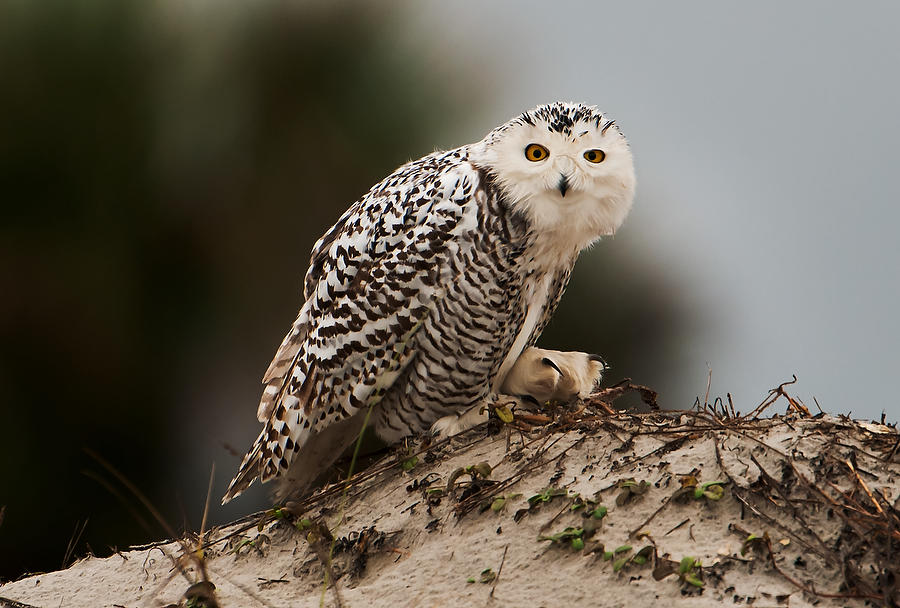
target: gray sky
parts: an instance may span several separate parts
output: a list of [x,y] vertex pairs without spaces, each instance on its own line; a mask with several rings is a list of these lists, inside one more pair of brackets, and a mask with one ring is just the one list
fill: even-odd
[[814,395],[825,410],[878,418],[883,408],[891,421],[900,418],[892,377],[899,367],[900,246],[895,233],[900,222],[900,187],[895,176],[900,144],[900,4],[885,2],[847,4],[834,2],[656,2],[626,3],[457,0],[413,3],[403,32],[413,47],[431,49],[434,63],[477,62],[490,77],[468,86],[487,87],[488,106],[473,110],[470,133],[448,135],[448,146],[478,139],[488,128],[533,105],[559,99],[593,102],[615,118],[632,144],[639,176],[636,206],[615,244],[650,260],[684,287],[680,297],[710,323],[679,354],[688,377],[674,389],[678,400],[690,402],[705,386],[708,363],[713,369],[713,394],[732,393],[745,410],[793,372],[801,379],[796,391],[811,406]]

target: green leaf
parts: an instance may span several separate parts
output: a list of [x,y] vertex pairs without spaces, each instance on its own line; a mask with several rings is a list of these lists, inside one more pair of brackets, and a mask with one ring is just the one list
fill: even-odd
[[[613,568],[616,572],[622,569],[626,563],[630,561],[631,557],[626,555],[620,557],[613,562]],[[629,545],[624,545],[615,549],[612,553],[611,558],[630,551],[633,548]],[[606,554],[604,554],[604,558],[606,558]]]
[[693,575],[686,575],[684,578],[685,582],[689,583],[689,584],[699,588],[704,588],[704,583]]
[[603,559],[604,561],[608,561],[610,560],[614,557],[614,553],[610,551],[604,551],[603,554]]
[[616,498],[616,502],[617,506],[623,506],[631,500],[642,496],[648,491],[650,484],[644,480],[638,482],[633,478],[623,480],[619,480],[616,485],[621,491]]
[[503,406],[495,407],[494,411],[499,419],[503,422],[508,424],[513,422],[514,417],[511,411],[508,406],[504,405]]
[[533,506],[542,502],[550,502],[554,498],[560,496],[567,496],[567,491],[559,488],[547,487],[538,494],[534,495],[527,499],[529,505]]
[[768,540],[768,534],[766,533],[762,536],[754,534],[750,534],[743,542],[741,550],[741,555],[743,556],[752,549],[761,549],[765,547]]
[[418,461],[417,456],[413,456],[401,462],[402,470],[407,472],[413,469],[417,465]]
[[694,497],[698,499],[704,497],[716,501],[721,499],[724,495],[724,481],[715,481],[702,483],[694,489]]
[[572,541],[573,547],[575,546],[574,540],[580,541],[580,548],[584,548],[583,538],[584,532],[583,528],[571,527],[567,527],[561,532],[548,536],[539,536],[538,541],[548,540],[554,543],[562,543],[568,541]]
[[632,559],[632,562],[639,565],[642,565],[646,563],[652,558],[654,551],[654,547],[651,545],[647,545],[639,550]]
[[578,551],[583,550],[584,546],[584,542],[582,538],[576,537],[571,540],[571,545],[574,550]]
[[712,487],[709,491],[705,491],[703,494],[705,497],[711,500],[716,501],[720,500],[724,495],[724,487],[717,485]]
[[593,519],[600,520],[604,518],[607,514],[608,510],[605,506],[601,505],[596,508],[591,514]]
[[231,553],[236,555],[240,553],[240,550],[246,546],[255,547],[255,542],[249,539],[245,539],[233,549]]
[[699,588],[703,588],[704,584],[700,578],[701,572],[701,562],[690,556],[684,556],[679,564],[679,577],[683,582]]
[[683,575],[687,573],[694,567],[695,563],[694,558],[689,556],[684,556],[680,562],[679,569],[679,573]]
[[473,470],[476,474],[484,479],[488,479],[490,476],[492,471],[492,467],[486,462],[481,462],[473,466]]
[[473,577],[469,577],[466,582],[469,583],[474,583],[476,582],[474,578]]
[[490,509],[497,513],[498,513],[505,508],[505,503],[510,500],[520,497],[522,495],[519,493],[511,493],[505,495],[499,496],[495,496],[490,504]]
[[485,584],[493,581],[496,577],[496,573],[493,572],[491,568],[487,568],[481,572],[480,578],[480,582]]

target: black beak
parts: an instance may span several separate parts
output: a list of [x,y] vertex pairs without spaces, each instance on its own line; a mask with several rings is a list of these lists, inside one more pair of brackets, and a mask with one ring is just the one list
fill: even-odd
[[558,184],[558,188],[562,196],[565,197],[565,195],[570,186],[566,175],[562,174],[560,180]]

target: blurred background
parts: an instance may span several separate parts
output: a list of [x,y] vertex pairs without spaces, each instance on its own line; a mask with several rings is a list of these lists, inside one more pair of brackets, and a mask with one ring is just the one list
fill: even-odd
[[710,369],[713,397],[731,393],[739,410],[748,411],[773,387],[797,373],[794,394],[831,412],[896,421],[900,410],[889,381],[900,364],[898,341],[900,187],[895,177],[900,126],[898,5],[887,2],[847,6],[837,2],[678,3],[516,2],[215,2],[84,0],[9,0],[0,4],[0,502],[0,579],[58,568],[90,550],[97,554],[164,536],[162,530],[84,449],[99,453],[139,487],[175,527],[198,530],[211,466],[216,463],[211,519],[221,523],[267,504],[260,487],[221,509],[217,503],[242,454],[259,432],[255,416],[260,378],[296,311],[310,247],[348,205],[399,164],[434,150],[470,143],[522,110],[557,99],[593,102],[615,117],[630,140],[637,162],[639,196],[622,232],[582,256],[560,310],[541,342],[546,347],[601,352],[611,363],[610,383],[627,376],[658,390],[664,407],[685,408],[704,395]]

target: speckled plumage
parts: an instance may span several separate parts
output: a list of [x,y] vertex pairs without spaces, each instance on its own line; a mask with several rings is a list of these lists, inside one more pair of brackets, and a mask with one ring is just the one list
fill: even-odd
[[[352,205],[314,247],[304,285],[305,302],[264,377],[265,387],[257,414],[264,427],[226,493],[225,502],[244,491],[254,479],[291,478],[301,487],[330,464],[356,435],[368,408],[376,433],[387,442],[427,430],[439,418],[471,409],[496,393],[519,354],[536,341],[559,302],[579,251],[618,227],[630,207],[634,182],[630,151],[621,134],[595,107],[557,103],[527,112],[489,133],[483,141],[449,151],[434,153],[400,167]],[[606,142],[606,157],[621,155],[609,176],[581,166],[565,152],[535,173],[529,161],[506,158],[525,148],[514,139],[525,141],[542,138],[578,149],[578,141]],[[565,175],[570,194],[557,182]],[[530,179],[537,185],[521,190]]]

